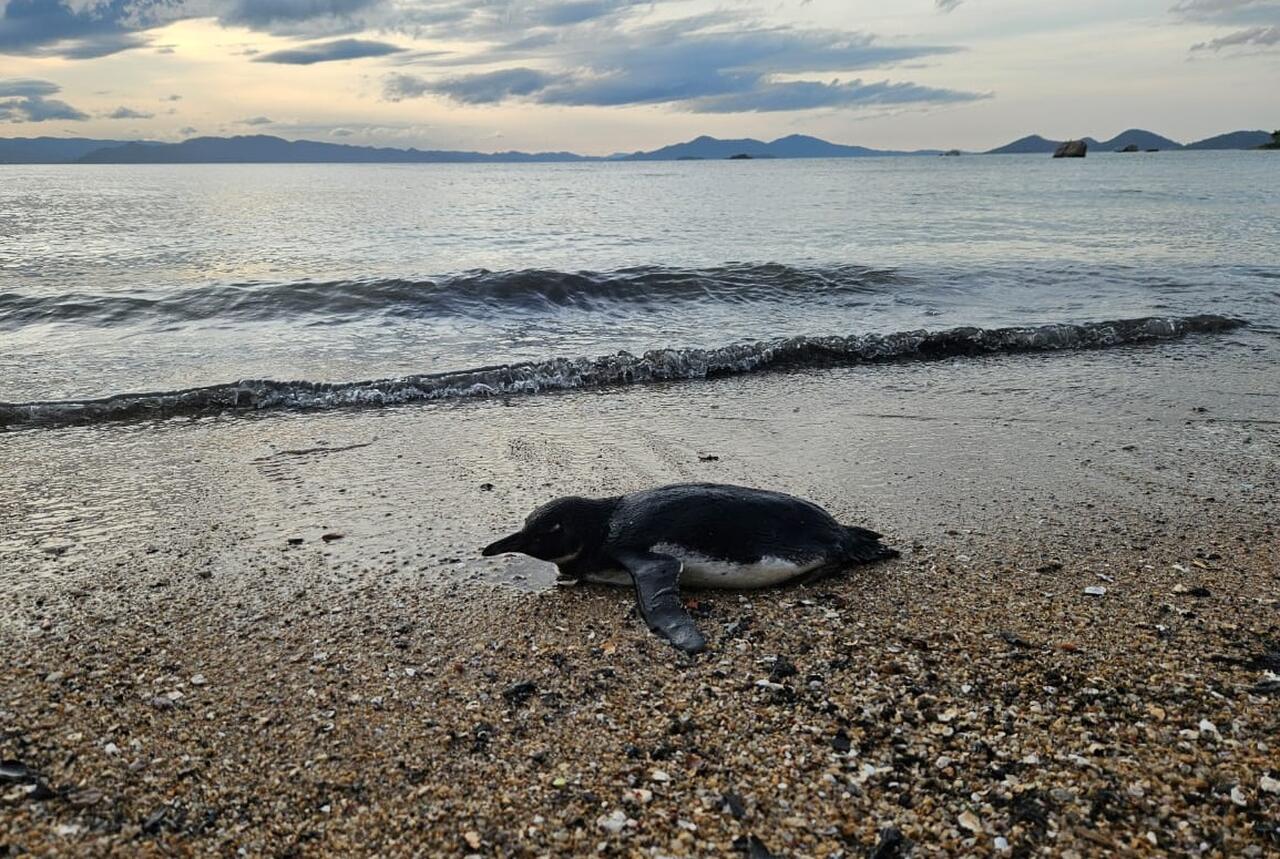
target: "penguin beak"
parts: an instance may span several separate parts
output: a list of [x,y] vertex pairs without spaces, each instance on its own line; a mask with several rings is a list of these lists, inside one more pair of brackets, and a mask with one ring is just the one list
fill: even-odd
[[483,548],[481,554],[486,557],[513,552],[522,552],[525,539],[524,531],[520,531],[500,539]]

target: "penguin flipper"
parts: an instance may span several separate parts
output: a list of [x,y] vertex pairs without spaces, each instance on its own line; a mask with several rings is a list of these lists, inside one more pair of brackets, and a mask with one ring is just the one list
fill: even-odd
[[648,552],[616,553],[615,559],[624,566],[631,575],[635,586],[638,610],[652,631],[670,641],[675,647],[688,654],[695,654],[705,649],[706,641],[683,606],[679,592],[679,577],[682,570],[682,562],[671,556]]

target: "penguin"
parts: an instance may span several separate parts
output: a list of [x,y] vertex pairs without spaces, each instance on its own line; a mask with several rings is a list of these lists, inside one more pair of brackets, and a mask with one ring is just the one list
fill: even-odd
[[704,651],[707,642],[681,603],[679,585],[707,588],[756,589],[793,581],[814,581],[850,565],[898,557],[899,552],[879,542],[882,535],[865,528],[842,525],[820,506],[787,494],[739,486],[699,483],[669,485],[608,498],[560,497],[537,508],[526,519],[522,529],[482,548],[482,556],[522,553],[557,565],[562,581],[585,581],[634,587],[638,610],[651,630],[688,654]]

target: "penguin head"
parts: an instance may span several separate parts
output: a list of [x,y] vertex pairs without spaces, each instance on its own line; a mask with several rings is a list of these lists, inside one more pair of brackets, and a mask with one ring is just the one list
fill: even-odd
[[593,503],[586,498],[565,497],[550,502],[534,510],[526,519],[523,529],[486,546],[481,555],[490,556],[512,552],[522,553],[544,561],[560,564],[571,562],[581,554],[588,542],[585,531],[594,519],[588,515]]

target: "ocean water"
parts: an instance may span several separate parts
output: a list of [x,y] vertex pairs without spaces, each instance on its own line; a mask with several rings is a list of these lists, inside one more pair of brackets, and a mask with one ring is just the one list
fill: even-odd
[[1120,345],[1193,336],[1274,346],[1280,320],[1280,159],[1268,152],[1101,154],[1070,162],[1030,156],[560,165],[282,165],[0,166],[0,428],[157,415],[379,405],[413,400],[527,393],[811,366]]

